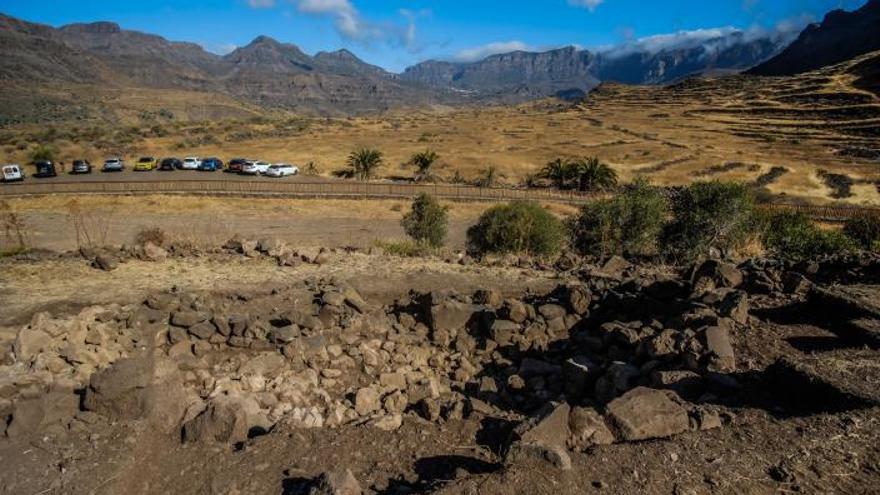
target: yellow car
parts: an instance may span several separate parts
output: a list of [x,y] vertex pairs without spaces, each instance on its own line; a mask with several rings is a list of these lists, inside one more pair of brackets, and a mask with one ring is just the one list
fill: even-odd
[[148,171],[155,170],[158,165],[157,160],[153,157],[140,157],[134,166],[134,171]]

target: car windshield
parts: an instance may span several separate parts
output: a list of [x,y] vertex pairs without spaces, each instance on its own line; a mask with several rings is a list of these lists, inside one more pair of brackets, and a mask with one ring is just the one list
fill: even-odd
[[117,159],[110,159],[105,161],[106,164],[114,164],[119,163],[119,160]]
[[152,162],[155,159],[148,157],[144,157],[139,160],[142,163]]

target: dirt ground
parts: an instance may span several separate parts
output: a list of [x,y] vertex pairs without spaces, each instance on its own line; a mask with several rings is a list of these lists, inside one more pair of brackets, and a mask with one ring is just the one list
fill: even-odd
[[[402,240],[406,237],[399,221],[409,209],[409,201],[375,200],[302,200],[193,197],[156,195],[133,197],[68,196],[10,199],[7,204],[24,220],[31,247],[61,251],[77,249],[76,230],[70,216],[72,203],[80,210],[90,233],[99,245],[120,245],[132,243],[137,233],[146,228],[160,227],[172,239],[189,241],[199,245],[218,245],[237,234],[255,238],[277,238],[295,246],[352,247],[369,248],[377,241]],[[447,245],[450,249],[464,249],[466,229],[492,204],[449,202],[450,223]],[[555,204],[545,204],[548,209],[561,216],[573,214],[577,207]]]
[[[880,406],[839,406],[809,407],[815,396],[783,403],[765,378],[768,366],[779,358],[804,359],[815,356],[850,364],[851,380],[862,380],[876,391],[880,377],[878,354],[844,342],[826,329],[809,324],[791,323],[759,309],[773,302],[757,300],[751,326],[734,337],[741,390],[727,405],[733,421],[718,430],[685,433],[673,438],[595,447],[584,453],[572,453],[572,470],[562,471],[536,461],[505,465],[499,448],[513,424],[505,414],[478,415],[437,423],[407,414],[399,431],[385,432],[363,426],[308,430],[279,427],[236,448],[221,445],[205,448],[180,443],[178,438],[160,435],[141,422],[97,422],[76,430],[52,430],[37,438],[0,440],[0,494],[56,494],[183,493],[202,494],[306,494],[310,481],[327,469],[349,468],[368,494],[434,493],[443,494],[559,494],[612,493],[679,494],[880,493]],[[202,291],[266,292],[272,287],[311,277],[346,279],[359,288],[370,302],[389,302],[410,290],[496,288],[511,296],[528,288],[541,292],[557,282],[555,273],[503,268],[471,267],[342,253],[326,265],[282,269],[262,259],[219,263],[186,260],[161,263],[127,262],[114,272],[100,273],[81,260],[2,264],[4,323],[10,326],[40,308],[63,314],[76,312],[81,305],[132,302],[150,292],[175,286]],[[794,393],[815,394],[809,387]],[[43,308],[26,303],[37,299]]]

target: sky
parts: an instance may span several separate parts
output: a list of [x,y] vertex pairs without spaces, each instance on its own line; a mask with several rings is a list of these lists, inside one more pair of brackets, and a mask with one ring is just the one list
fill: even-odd
[[263,34],[298,46],[309,54],[346,48],[366,61],[395,72],[426,59],[469,61],[512,50],[543,50],[571,45],[592,49],[601,49],[659,35],[720,28],[734,28],[752,32],[803,28],[806,23],[821,20],[825,13],[835,8],[856,9],[867,0],[552,0],[530,1],[504,0],[437,0],[433,1],[353,0],[0,0],[0,12],[30,21],[59,26],[75,22],[115,21],[125,28],[152,33],[174,40],[195,42],[215,53],[225,54]]

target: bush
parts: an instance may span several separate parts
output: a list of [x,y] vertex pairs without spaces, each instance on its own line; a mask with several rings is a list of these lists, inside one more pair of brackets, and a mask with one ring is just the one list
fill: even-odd
[[421,194],[413,202],[411,211],[403,217],[401,224],[407,235],[418,243],[434,247],[442,246],[446,237],[448,220],[447,209],[431,196],[426,194]]
[[868,215],[849,219],[844,226],[844,233],[864,249],[880,252],[880,215]]
[[409,240],[395,241],[390,241],[374,240],[374,246],[381,249],[387,254],[394,256],[405,257],[422,257],[430,254],[434,251],[430,246]]
[[791,211],[782,211],[769,214],[762,222],[762,240],[765,247],[780,256],[795,260],[801,260],[818,256],[836,254],[851,251],[857,248],[856,243],[839,231],[822,230],[803,213]]
[[54,161],[58,153],[58,149],[54,146],[50,145],[38,145],[30,154],[30,158],[31,162],[44,161]]
[[627,187],[618,195],[611,199],[597,201],[584,206],[577,217],[568,223],[572,246],[582,254],[591,254],[605,257],[611,255],[638,256],[656,254],[659,237],[663,230],[668,214],[668,203],[661,191],[653,187],[644,179],[637,179],[633,184]]
[[754,230],[754,199],[748,185],[716,181],[695,183],[684,189],[672,202],[673,221],[666,227],[662,236],[662,243],[666,254],[679,261],[688,261],[707,254],[711,248],[727,250],[736,249],[744,245]]
[[519,253],[541,255],[552,255],[560,250],[564,237],[564,228],[562,222],[535,202],[517,201],[509,204],[496,206],[486,211],[480,218],[477,223],[467,231],[468,249],[478,254],[489,253]]
[[167,234],[160,228],[154,227],[152,228],[146,228],[141,230],[135,235],[134,242],[136,246],[143,246],[149,243],[160,247],[164,246],[167,241]]

